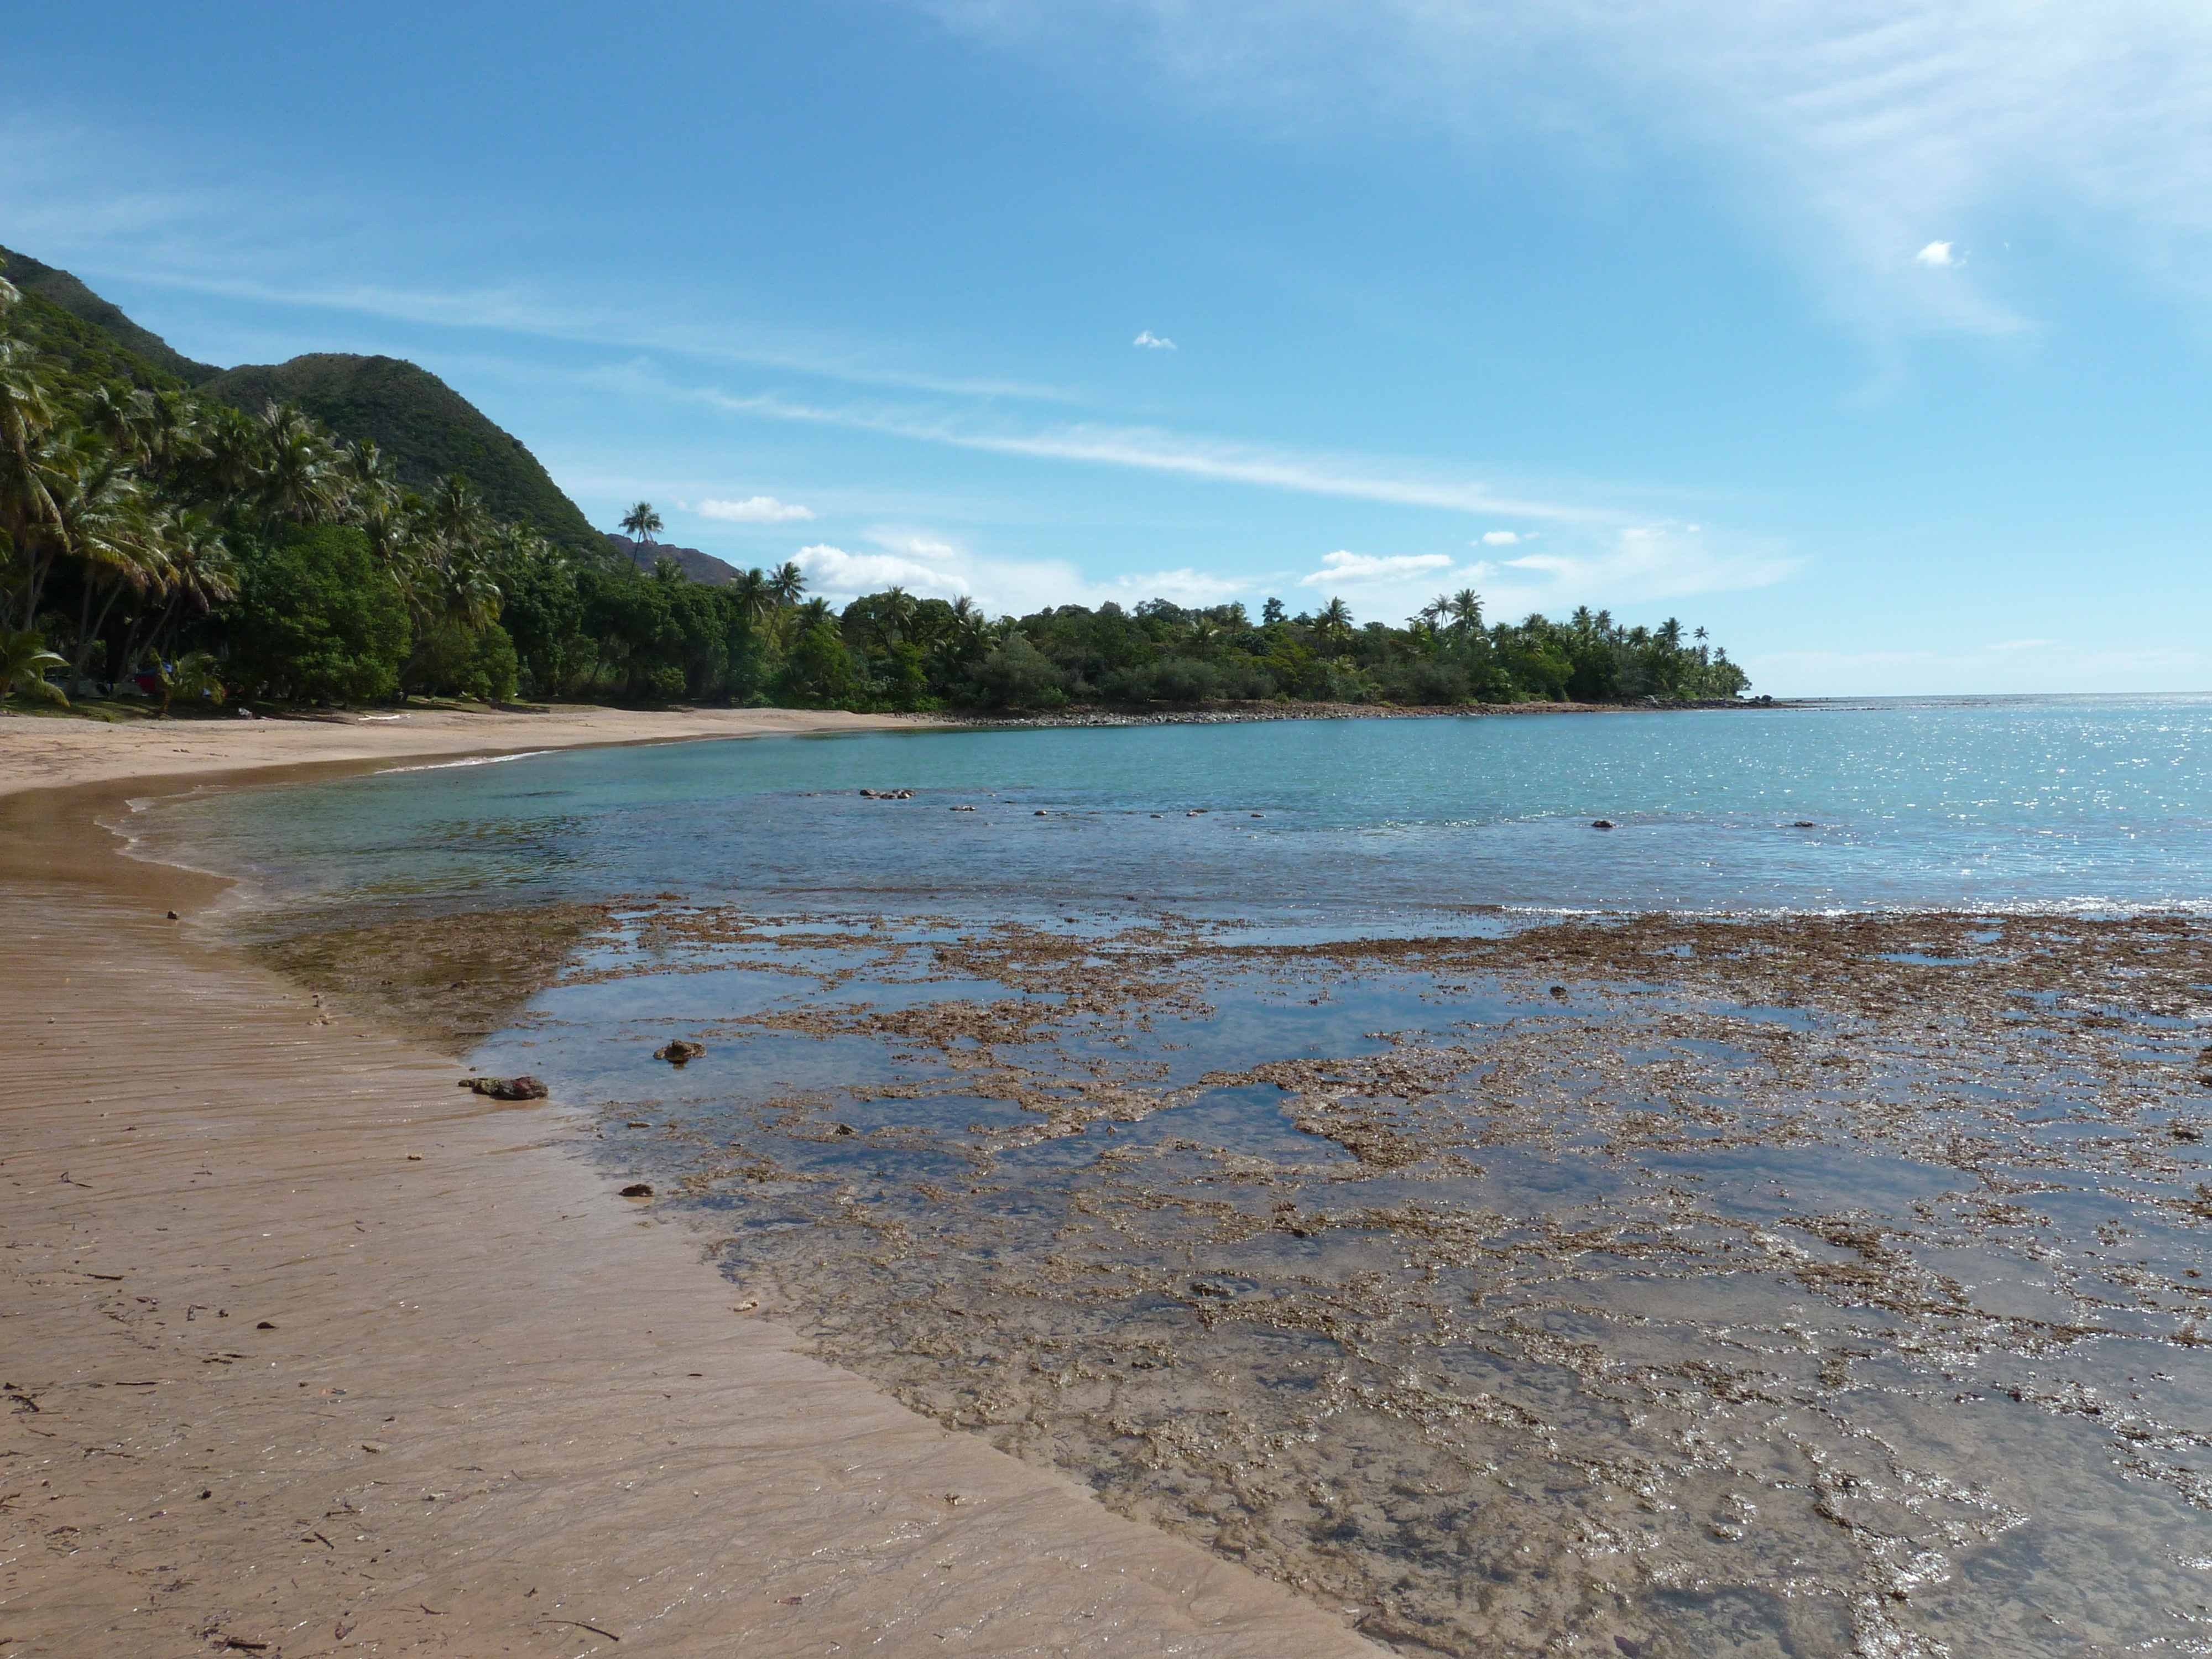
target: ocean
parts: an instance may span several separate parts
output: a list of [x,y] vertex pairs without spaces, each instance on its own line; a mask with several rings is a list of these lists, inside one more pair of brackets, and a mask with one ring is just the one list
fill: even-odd
[[[551,753],[144,801],[125,828],[143,852],[237,876],[221,927],[367,1005],[410,971],[401,941],[438,939],[437,972],[555,913],[572,943],[473,1037],[471,1066],[537,1074],[592,1121],[609,1174],[653,1187],[652,1213],[695,1224],[732,1279],[816,1346],[926,1413],[1085,1481],[1104,1501],[1300,1586],[1406,1652],[1929,1656],[2212,1652],[2212,1384],[2206,1114],[2212,1008],[2212,699],[2048,698],[1830,704],[1769,710],[894,732]],[[651,1058],[677,1036],[707,1048],[681,1069]]]

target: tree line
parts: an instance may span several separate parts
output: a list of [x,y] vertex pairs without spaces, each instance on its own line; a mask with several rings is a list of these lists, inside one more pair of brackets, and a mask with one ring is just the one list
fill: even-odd
[[[1051,607],[1019,618],[891,588],[837,608],[808,593],[796,564],[744,571],[726,586],[690,581],[668,556],[646,572],[611,549],[601,559],[555,546],[529,524],[500,520],[464,474],[410,490],[374,443],[343,441],[295,408],[272,404],[256,414],[201,398],[158,374],[101,374],[21,320],[19,295],[0,278],[0,693],[58,702],[105,688],[196,702],[235,696],[291,704],[369,704],[410,695],[502,701],[527,697],[905,709],[1053,709],[1073,703],[1185,704],[1226,698],[1401,703],[1736,697],[1749,682],[1699,629],[1624,627],[1603,611],[1491,623],[1472,591],[1442,596],[1401,626],[1356,622],[1341,599],[1296,617],[1271,598],[1255,621],[1240,604],[1186,610],[1168,601]],[[662,521],[641,501],[623,525],[649,544]]]

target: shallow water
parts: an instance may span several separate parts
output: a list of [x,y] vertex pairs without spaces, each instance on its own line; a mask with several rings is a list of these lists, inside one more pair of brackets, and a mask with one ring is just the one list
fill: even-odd
[[[1935,1656],[2212,1652],[2212,1296],[2203,1047],[2212,1012],[2212,929],[2201,922],[2212,813],[2203,701],[2057,701],[1774,712],[867,736],[568,754],[182,802],[139,815],[149,847],[247,875],[241,931],[344,942],[392,915],[441,915],[461,934],[563,903],[598,906],[564,973],[474,1057],[487,1070],[534,1072],[601,1119],[608,1165],[710,1230],[726,1272],[833,1358],[936,1416],[1089,1482],[1105,1501],[1304,1587],[1407,1652]],[[672,1035],[708,1045],[680,1072],[648,1058]],[[1583,908],[1642,915],[1539,922]]]
[[[1864,705],[1809,709],[866,734],[571,752],[393,772],[372,780],[258,793],[248,811],[218,799],[163,811],[164,835],[187,835],[204,855],[290,896],[466,896],[501,891],[544,897],[666,890],[750,904],[1000,915],[1131,903],[1322,927],[1396,925],[1466,906],[1711,911],[1769,908],[2199,909],[2212,897],[2212,698],[2094,698]],[[861,801],[860,787],[915,789],[912,801]]]

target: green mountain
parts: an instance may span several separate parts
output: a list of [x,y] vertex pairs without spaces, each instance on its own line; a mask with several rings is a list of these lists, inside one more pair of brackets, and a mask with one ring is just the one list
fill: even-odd
[[9,331],[30,345],[35,351],[59,365],[58,381],[72,396],[83,397],[102,385],[128,384],[155,390],[182,390],[183,383],[119,343],[103,330],[86,321],[33,289],[21,289],[21,300],[9,318]]
[[135,323],[115,305],[95,294],[72,274],[1,246],[5,276],[21,292],[40,297],[101,332],[161,374],[194,386],[222,373],[216,367],[185,358],[159,337]]
[[392,457],[403,483],[422,489],[453,471],[463,471],[482,489],[495,517],[529,521],[555,543],[603,562],[606,541],[553,481],[530,451],[432,374],[404,360],[343,354],[311,354],[276,365],[246,365],[220,373],[200,386],[200,392],[256,413],[270,402],[295,404],[346,441],[371,440]]
[[345,440],[372,440],[391,457],[404,485],[423,489],[452,471],[463,471],[479,487],[495,517],[529,521],[555,543],[603,566],[611,558],[607,543],[524,446],[433,374],[411,362],[380,356],[313,353],[278,365],[248,365],[226,370],[186,358],[70,274],[22,254],[0,248],[0,270],[25,296],[13,323],[17,331],[65,364],[64,380],[76,391],[118,380],[162,390],[184,386],[256,415],[270,401],[295,404]]

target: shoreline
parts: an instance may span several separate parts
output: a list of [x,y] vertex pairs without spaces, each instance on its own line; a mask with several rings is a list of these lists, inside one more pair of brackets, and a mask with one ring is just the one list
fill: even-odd
[[1662,702],[1656,698],[1615,703],[1559,702],[1486,703],[1427,706],[1310,702],[1230,702],[1156,709],[1116,705],[1076,705],[1056,712],[983,714],[957,711],[882,716],[901,723],[975,728],[1091,728],[1352,720],[1436,720],[1510,718],[1555,714],[1599,714],[1742,710],[1767,712],[1803,706],[1800,701],[1753,698]]
[[10,715],[0,719],[0,799],[18,792],[133,779],[152,781],[218,772],[240,775],[277,768],[332,769],[379,763],[574,748],[776,736],[812,736],[867,731],[910,731],[931,723],[923,719],[810,710],[738,709],[653,712],[576,706],[537,713],[415,709],[395,714],[337,714],[313,718],[149,720],[126,725],[56,716]]
[[368,763],[581,747],[869,732],[1167,726],[1313,720],[1479,719],[1737,709],[1773,711],[1797,704],[1753,702],[1650,704],[1526,703],[1421,708],[1362,704],[1254,702],[1150,712],[1089,706],[1058,713],[985,714],[963,711],[875,714],[783,708],[629,710],[589,705],[551,705],[543,712],[435,708],[244,719],[198,716],[123,723],[0,710],[0,795],[132,778],[149,781],[215,772],[245,774],[276,768],[353,767]]
[[874,718],[738,710],[734,718],[613,716],[550,731],[544,716],[458,717],[398,732],[294,722],[192,723],[85,732],[93,741],[15,754],[0,726],[0,910],[25,963],[1,1020],[9,1206],[0,1229],[0,1330],[10,1407],[0,1466],[0,1654],[166,1656],[199,1643],[287,1656],[379,1651],[799,1655],[870,1645],[976,1654],[1352,1655],[1375,1652],[1332,1607],[1103,1507],[1083,1487],[928,1422],[854,1374],[803,1356],[798,1335],[739,1304],[689,1228],[664,1222],[570,1149],[591,1126],[560,1105],[500,1106],[457,1089],[454,1061],[191,935],[177,924],[226,889],[220,878],[129,858],[94,817],[164,778],[270,782],[409,757],[890,726]]

